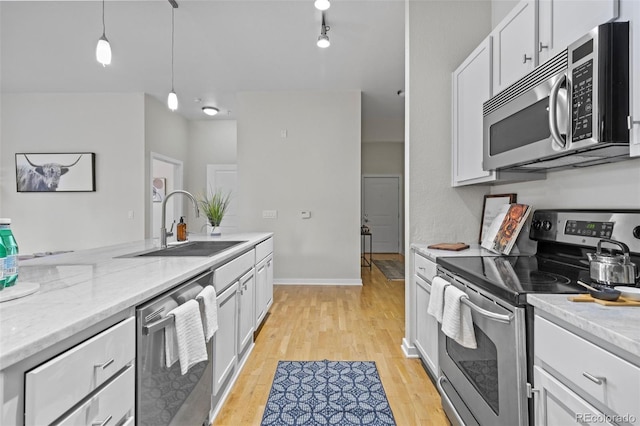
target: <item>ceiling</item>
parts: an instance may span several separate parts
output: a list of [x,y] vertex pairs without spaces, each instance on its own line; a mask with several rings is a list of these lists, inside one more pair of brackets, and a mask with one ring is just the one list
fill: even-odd
[[[200,110],[203,105],[217,106],[222,113],[212,119],[233,119],[237,93],[245,91],[312,90],[361,90],[363,126],[377,121],[400,120],[404,118],[404,101],[397,92],[404,89],[404,0],[334,0],[325,14],[332,46],[323,50],[316,46],[321,24],[321,12],[314,8],[313,0],[257,1],[235,0],[178,0],[179,8],[175,10],[174,84],[180,102],[178,113],[189,119],[208,119]],[[104,67],[95,60],[95,46],[102,33],[101,1],[0,1],[0,80],[3,93],[35,92],[108,93],[145,92],[165,103],[171,87],[171,7],[167,0],[106,1],[105,10],[106,35],[112,45],[113,58],[111,65]]]

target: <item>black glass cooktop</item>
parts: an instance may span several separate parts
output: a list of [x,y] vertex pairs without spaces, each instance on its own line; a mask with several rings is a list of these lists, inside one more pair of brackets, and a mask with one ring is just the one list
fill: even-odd
[[572,294],[586,292],[576,281],[589,276],[588,270],[535,256],[493,256],[491,257],[437,257],[437,264],[477,286],[515,305],[522,305],[526,303],[526,294],[533,293],[559,293]]

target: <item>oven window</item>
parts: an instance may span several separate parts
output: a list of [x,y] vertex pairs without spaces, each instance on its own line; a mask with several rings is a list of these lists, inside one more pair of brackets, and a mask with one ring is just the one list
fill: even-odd
[[474,324],[477,346],[476,350],[464,347],[448,337],[446,339],[446,350],[449,356],[463,373],[467,379],[497,415],[499,415],[499,399],[497,357],[496,346],[485,333]]
[[550,131],[548,121],[548,104],[549,99],[546,97],[522,110],[490,126],[490,142],[489,151],[492,156],[516,149],[520,147],[546,139],[550,138]]

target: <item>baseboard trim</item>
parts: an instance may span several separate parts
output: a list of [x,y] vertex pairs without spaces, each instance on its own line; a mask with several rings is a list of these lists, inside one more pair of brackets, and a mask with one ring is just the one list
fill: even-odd
[[419,354],[416,347],[415,346],[410,344],[408,340],[405,338],[403,338],[401,348],[406,358],[419,358]]
[[333,286],[337,285],[348,286],[362,286],[362,279],[274,279],[274,284],[281,285],[324,285]]

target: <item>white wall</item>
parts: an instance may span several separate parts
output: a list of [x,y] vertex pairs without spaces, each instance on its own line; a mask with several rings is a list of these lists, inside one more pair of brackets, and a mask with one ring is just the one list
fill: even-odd
[[[144,163],[144,111],[143,94],[3,94],[1,117],[1,178],[0,193],[3,200],[1,216],[13,218],[12,227],[22,253],[64,250],[77,250],[142,239],[144,215],[144,172],[140,165]],[[66,193],[16,193],[15,152],[94,152],[96,156],[96,192]],[[128,219],[129,210],[135,213],[133,219]]]
[[404,175],[404,144],[395,142],[378,142],[374,143],[362,143],[362,174],[385,174]]
[[[360,283],[360,223],[361,93],[357,91],[333,91],[329,92],[260,92],[240,93],[237,97],[238,164],[240,225],[243,231],[275,231],[275,275],[278,282],[299,283]],[[262,219],[262,210],[278,210],[278,219]],[[299,217],[301,210],[311,210],[311,218],[304,220]],[[287,129],[287,138],[281,138],[281,131]]]
[[456,188],[450,186],[451,168],[451,74],[457,67],[490,31],[491,9],[490,1],[409,1],[408,43],[408,86],[406,111],[410,111],[405,155],[410,169],[405,171],[409,178],[409,231],[407,242],[475,242],[479,231],[483,195],[489,193],[489,188],[483,186]]
[[[393,118],[377,117],[377,118],[366,123],[366,127],[363,122],[362,142],[404,142],[404,118]],[[398,102],[404,102],[403,98],[398,97]]]

